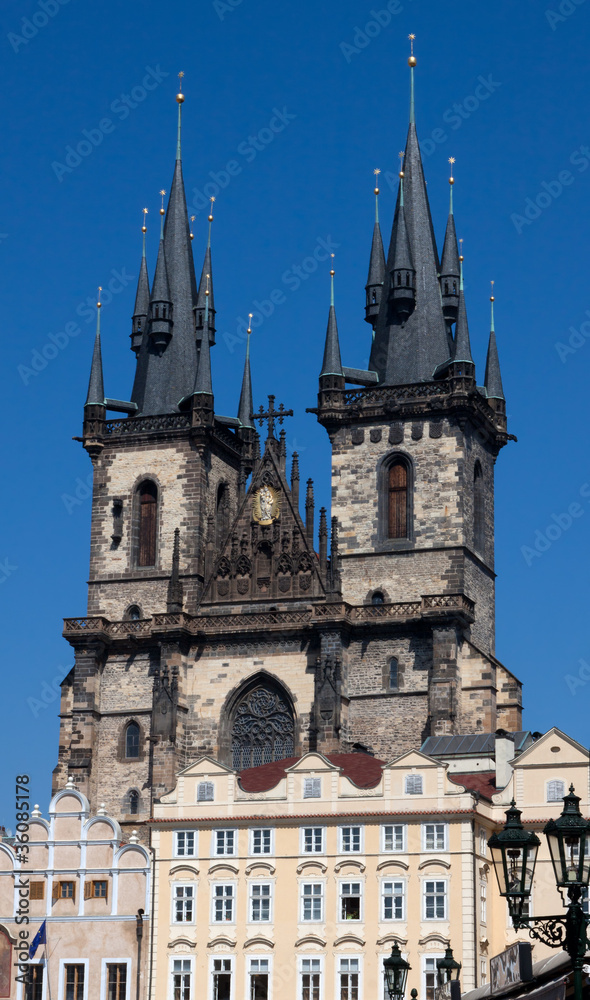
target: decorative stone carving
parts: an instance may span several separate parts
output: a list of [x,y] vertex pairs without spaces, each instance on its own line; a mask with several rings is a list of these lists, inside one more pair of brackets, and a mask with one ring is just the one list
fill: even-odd
[[382,428],[372,428],[370,431],[370,439],[372,443],[377,443],[381,441],[382,437]]
[[441,438],[443,430],[443,426],[442,422],[437,422],[431,421],[429,427],[429,434],[430,438]]
[[396,445],[402,443],[404,438],[404,429],[402,424],[392,424],[390,428],[389,435],[389,444]]
[[420,440],[423,435],[423,426],[422,422],[417,422],[412,424],[411,432],[411,436],[413,440]]
[[351,440],[354,445],[359,445],[364,443],[365,435],[364,429],[360,428],[353,428],[351,432]]

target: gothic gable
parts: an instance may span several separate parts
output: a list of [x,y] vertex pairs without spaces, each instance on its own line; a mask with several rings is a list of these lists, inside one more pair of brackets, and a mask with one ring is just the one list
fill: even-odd
[[214,530],[211,525],[207,543],[209,572],[202,603],[241,602],[298,599],[308,600],[325,596],[325,586],[321,576],[319,561],[302,521],[284,473],[284,461],[275,453],[278,449],[276,440],[269,439],[263,456],[254,472],[250,486],[239,507],[237,515],[218,551],[215,552]]

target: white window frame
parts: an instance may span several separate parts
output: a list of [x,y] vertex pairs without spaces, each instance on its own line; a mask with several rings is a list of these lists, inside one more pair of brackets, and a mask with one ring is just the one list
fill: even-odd
[[[274,882],[271,880],[253,880],[248,883],[248,905],[247,922],[256,926],[272,924],[274,919]],[[268,897],[269,905],[269,916],[267,920],[255,920],[252,915],[253,911],[253,898],[254,900],[253,889],[257,886],[264,886],[269,888],[269,893]]]
[[[354,824],[346,824],[338,827],[338,852],[344,854],[362,854],[364,851],[364,825],[356,823]],[[346,850],[344,846],[344,830],[353,830],[358,828],[359,834],[359,845],[358,850],[352,849]]]
[[340,976],[342,971],[340,967],[342,961],[354,961],[358,962],[358,995],[361,999],[363,995],[363,956],[360,954],[337,954],[335,957],[335,997],[340,1000],[341,994]]
[[488,976],[487,963],[487,959],[482,957],[480,960],[480,986],[486,985]]
[[[423,920],[429,922],[448,922],[449,916],[449,881],[448,877],[435,876],[431,877],[423,878],[421,887],[422,893],[422,908]],[[445,912],[443,917],[438,916],[428,917],[426,914],[427,910],[426,903],[426,895],[427,897],[426,887],[429,882],[440,883],[444,883]]]
[[[177,926],[191,926],[195,924],[196,920],[196,906],[197,884],[191,881],[171,881],[171,924]],[[193,918],[189,921],[185,920],[179,921],[176,918],[176,900],[177,902],[176,891],[179,887],[183,889],[190,888],[193,890],[192,895],[192,910]]]
[[[427,821],[422,823],[422,851],[432,853],[440,852],[444,853],[448,851],[449,831],[448,823],[435,821]],[[427,846],[427,827],[433,827],[434,845],[431,847]],[[438,827],[442,827],[443,839],[443,846],[437,846]]]
[[[47,985],[47,963],[44,955],[43,957],[33,959],[28,961],[28,965],[31,966],[35,965],[43,968],[42,1000],[46,1000],[48,998]],[[24,987],[22,983],[18,983],[16,996],[18,1000],[23,1000],[25,993]],[[72,960],[68,960],[70,963]]]
[[[322,777],[314,776],[312,777],[303,777],[303,799],[321,799],[322,795]],[[315,794],[315,788],[319,789],[319,794]]]
[[[337,921],[339,923],[359,925],[364,922],[364,904],[365,886],[364,879],[353,877],[338,879],[338,883],[337,904],[338,908]],[[351,920],[342,916],[342,886],[351,884],[359,884],[359,920]]]
[[230,963],[230,1000],[234,1000],[236,990],[235,975],[235,956],[221,953],[209,957],[209,971],[207,993],[209,1000],[214,1000],[213,981],[213,977],[215,972],[214,963],[216,960],[227,961]]
[[[403,878],[386,876],[380,879],[380,922],[389,923],[404,921],[407,919],[407,879]],[[401,884],[402,888],[401,897],[402,895],[402,917],[385,917],[385,896],[391,894],[384,891],[387,884]],[[396,892],[390,895],[398,895]]]
[[481,857],[487,857],[487,850],[488,832],[485,827],[481,826],[479,828],[479,852]]
[[[237,895],[237,880],[217,880],[211,883],[211,901],[210,922],[213,927],[230,926],[235,925],[236,921]],[[226,887],[232,886],[232,920],[215,920],[215,905],[217,897],[215,892],[216,888],[221,886]],[[230,898],[223,895],[222,899]]]
[[[274,856],[275,850],[275,832],[273,827],[254,827],[249,830],[249,855],[255,857],[270,857]],[[254,834],[260,832],[263,836],[267,831],[270,836],[270,847],[268,851],[254,851]]]
[[324,983],[324,955],[311,954],[298,957],[298,979],[297,996],[298,1000],[302,1000],[303,994],[303,985],[302,978],[305,973],[304,967],[304,963],[309,962],[319,962],[319,1000],[323,1000],[325,988]]
[[487,882],[482,880],[480,883],[480,890],[479,894],[480,904],[480,923],[487,926]]
[[107,966],[113,964],[126,965],[126,985],[125,1000],[131,1000],[131,976],[132,958],[103,958],[101,961],[100,1000],[106,1000],[107,994]]
[[[429,972],[433,972],[435,979],[435,990],[437,985],[437,971],[436,962],[440,959],[444,958],[444,953],[431,953],[422,955],[421,966],[421,975],[422,989],[420,995],[426,1000],[427,990],[426,977]],[[434,961],[434,970],[427,968],[427,963],[430,961]]]
[[[417,774],[413,773],[411,774],[406,774],[404,781],[404,795],[424,795],[424,780],[422,774]],[[412,792],[408,790],[408,785],[410,781],[415,779],[419,780],[420,786],[420,791]]]
[[[302,879],[299,883],[299,895],[300,899],[299,908],[299,923],[308,926],[312,924],[325,923],[325,907],[326,883],[325,879]],[[305,919],[304,914],[304,898],[305,900],[304,887],[307,885],[319,885],[321,889],[320,899],[321,913],[319,920],[313,919]]]
[[[555,778],[547,780],[545,787],[545,799],[546,803],[561,803],[566,793],[566,784],[564,780]],[[549,787],[556,784],[560,784],[562,789],[562,794],[555,798],[549,798]]]
[[[228,857],[235,857],[238,853],[238,829],[230,827],[220,827],[214,829],[212,833],[211,854],[211,858]],[[233,833],[233,849],[230,853],[225,849],[221,854],[217,850],[217,837],[221,832],[225,835],[229,833]]]
[[[388,823],[381,825],[381,849],[382,853],[403,853],[407,851],[407,824],[403,823]],[[401,828],[402,834],[402,848],[387,848],[385,843],[386,833],[386,829],[390,827],[394,831],[396,827]],[[395,840],[395,833],[392,838]]]
[[[300,827],[300,854],[308,856],[321,856],[326,854],[327,827],[316,824],[305,826]],[[305,851],[305,829],[320,830],[321,832],[321,851]]]
[[[174,858],[194,858],[198,856],[198,831],[189,829],[174,830]],[[180,834],[186,838],[186,834],[193,834],[193,853],[179,853],[179,846],[178,842]]]
[[68,965],[83,965],[85,969],[84,974],[84,993],[83,1000],[88,1000],[89,978],[89,959],[73,957],[64,958],[59,960],[58,1000],[64,1000],[65,996],[65,967]]
[[173,982],[174,970],[174,961],[183,961],[191,963],[189,973],[190,977],[191,996],[191,1000],[194,995],[195,979],[195,962],[194,957],[184,954],[178,955],[170,956],[169,961],[168,994],[167,992],[168,1000],[173,1000],[174,994],[174,986]]
[[251,1000],[251,987],[250,983],[251,967],[253,962],[259,962],[263,961],[268,963],[268,1000],[272,1000],[273,980],[273,966],[272,955],[266,954],[256,954],[248,956],[245,980],[245,993],[244,1000]]

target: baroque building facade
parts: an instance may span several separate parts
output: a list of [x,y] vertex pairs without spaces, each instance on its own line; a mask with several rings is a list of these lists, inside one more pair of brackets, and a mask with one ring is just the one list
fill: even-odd
[[60,744],[53,789],[63,788],[70,775],[95,810],[102,801],[127,830],[151,814],[153,801],[176,786],[177,772],[205,754],[236,770],[316,751],[326,754],[371,748],[384,761],[418,746],[429,736],[521,728],[521,685],[494,655],[494,465],[509,437],[493,321],[483,387],[476,383],[451,198],[441,257],[436,244],[416,132],[413,101],[388,255],[384,253],[379,221],[375,221],[364,310],[374,340],[367,372],[342,365],[334,303],[330,307],[315,415],[328,434],[332,469],[332,510],[319,510],[317,530],[311,479],[301,497],[298,457],[287,470],[284,420],[291,414],[270,395],[267,409],[254,410],[248,347],[236,418],[216,412],[211,366],[216,324],[210,235],[199,282],[196,278],[182,172],[180,93],[176,163],[151,286],[144,247],[130,339],[138,366],[129,402],[105,397],[101,352],[100,309],[81,440],[92,461],[94,475],[87,616],[66,619],[64,633],[75,651],[75,664],[62,686]]

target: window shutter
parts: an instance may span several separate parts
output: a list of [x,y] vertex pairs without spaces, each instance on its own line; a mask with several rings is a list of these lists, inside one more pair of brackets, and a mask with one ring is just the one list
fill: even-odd
[[108,901],[109,886],[108,879],[105,883],[105,896],[103,897],[105,901],[105,905]]
[[59,882],[55,881],[54,880],[52,887],[52,901],[58,900],[59,896]]
[[91,898],[92,890],[92,883],[88,881],[84,881],[84,898],[85,900]]
[[388,515],[388,534],[390,538],[407,538],[407,470],[404,464],[398,461],[392,464],[389,470]]
[[76,884],[74,881],[72,884],[72,902],[75,903],[76,901]]
[[140,487],[139,520],[139,556],[138,560],[139,566],[155,566],[156,557],[157,496],[157,490],[154,483],[146,482]]
[[44,882],[30,882],[30,899],[44,899]]

